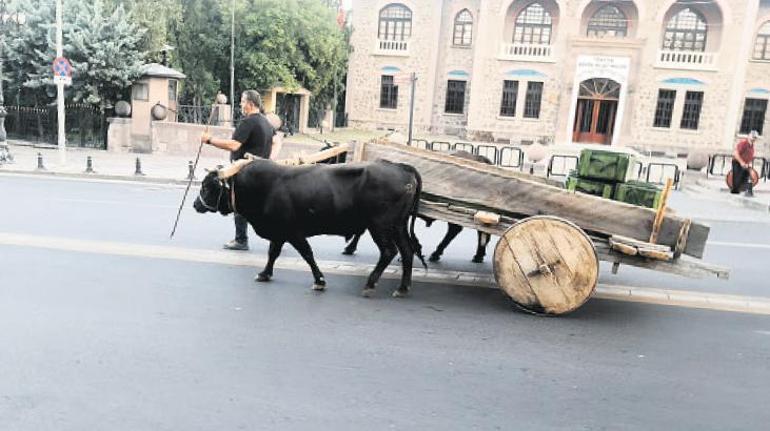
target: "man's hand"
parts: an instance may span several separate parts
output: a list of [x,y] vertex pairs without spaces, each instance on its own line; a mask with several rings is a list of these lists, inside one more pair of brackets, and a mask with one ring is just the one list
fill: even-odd
[[211,134],[208,132],[203,132],[203,133],[201,136],[201,142],[206,144],[210,144]]

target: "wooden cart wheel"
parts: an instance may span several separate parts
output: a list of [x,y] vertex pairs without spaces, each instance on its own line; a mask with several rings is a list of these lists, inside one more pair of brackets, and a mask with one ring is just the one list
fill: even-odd
[[[753,167],[749,169],[751,181],[753,186],[757,186],[759,182],[759,174]],[[725,178],[726,183],[729,189],[733,189],[733,172],[734,171],[730,170]]]
[[502,235],[495,248],[493,269],[498,286],[506,292],[520,308],[536,314],[559,315],[570,312],[580,307],[594,292],[598,280],[599,262],[593,243],[583,230],[567,220],[550,216],[532,216],[513,225]]

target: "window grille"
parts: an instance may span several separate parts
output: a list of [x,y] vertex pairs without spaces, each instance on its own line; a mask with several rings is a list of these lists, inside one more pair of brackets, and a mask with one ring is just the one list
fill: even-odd
[[447,90],[445,108],[446,113],[460,114],[464,113],[466,82],[466,81],[449,80],[447,86]]
[[667,23],[663,43],[663,49],[668,50],[704,52],[706,47],[707,33],[707,25],[705,19],[702,14],[695,10],[690,8],[685,8],[672,17]]
[[676,90],[660,89],[659,91],[653,127],[670,128],[676,95]]
[[747,98],[745,101],[743,114],[740,129],[740,133],[747,134],[754,129],[761,135],[763,134],[763,127],[765,122],[768,100],[766,99],[761,99]]
[[515,117],[516,111],[516,106],[518,90],[518,81],[505,80],[503,83],[503,88],[500,112],[500,116],[509,117]]
[[543,82],[528,82],[528,83],[525,101],[525,105],[524,118],[539,118],[540,112],[543,87]]
[[551,16],[540,3],[532,3],[519,13],[515,21],[515,25],[513,39],[512,43],[549,45],[551,43],[552,23]]
[[387,75],[382,75],[381,80],[380,108],[393,109],[397,109],[398,91],[398,86],[394,84],[393,76]]
[[683,129],[697,130],[698,128],[704,93],[699,91],[686,91],[684,108],[680,126]]
[[587,28],[587,36],[592,37],[627,37],[628,23],[625,15],[618,7],[611,5],[605,5],[599,9],[594,14],[589,21]]

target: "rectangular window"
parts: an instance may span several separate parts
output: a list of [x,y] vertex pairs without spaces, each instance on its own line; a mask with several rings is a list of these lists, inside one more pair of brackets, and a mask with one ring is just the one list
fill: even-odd
[[460,114],[464,113],[466,82],[467,81],[448,80],[445,107],[445,113]]
[[504,80],[500,112],[500,116],[507,117],[515,117],[518,88],[519,81]]
[[540,113],[543,88],[543,82],[528,82],[525,101],[525,105],[524,118],[539,118]]
[[687,91],[685,97],[684,108],[681,121],[680,126],[683,129],[697,130],[698,128],[704,93],[699,91]]
[[168,85],[168,95],[169,101],[176,101],[177,99],[177,87],[178,85],[176,80],[169,80]]
[[669,128],[671,124],[673,109],[676,97],[676,90],[660,89],[659,91],[653,127]]
[[393,109],[397,109],[398,91],[398,86],[394,84],[393,76],[387,75],[382,75],[381,80],[380,108]]
[[763,134],[763,128],[765,120],[768,103],[768,99],[758,99],[746,98],[745,102],[743,114],[741,122],[740,131],[741,134],[748,134],[750,131],[755,130],[761,135]]
[[140,83],[142,82],[133,84],[132,93],[132,99],[139,101],[149,101],[149,88],[147,83]]

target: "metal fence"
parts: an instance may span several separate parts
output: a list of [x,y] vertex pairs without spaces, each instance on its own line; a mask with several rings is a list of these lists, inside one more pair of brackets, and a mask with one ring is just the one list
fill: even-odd
[[482,144],[475,144],[461,141],[453,143],[445,141],[434,141],[430,142],[424,139],[412,139],[411,146],[422,149],[440,152],[461,151],[465,151],[469,153],[486,157],[495,165],[507,168],[522,170],[524,163],[524,153],[521,148],[512,146],[498,146]]
[[[33,107],[17,106],[6,106],[7,114],[5,126],[9,138],[54,145],[58,142],[58,115],[56,106]],[[102,149],[106,149],[107,135],[107,120],[108,114],[93,106],[82,104],[66,105],[65,128],[67,146]]]

